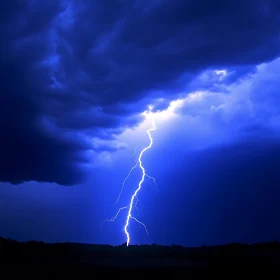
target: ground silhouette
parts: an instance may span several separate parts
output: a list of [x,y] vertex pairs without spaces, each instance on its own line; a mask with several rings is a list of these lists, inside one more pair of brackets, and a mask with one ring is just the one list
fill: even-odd
[[5,273],[10,277],[19,273],[21,277],[36,278],[61,278],[66,279],[74,276],[80,279],[89,278],[97,274],[99,279],[111,277],[122,277],[122,279],[137,278],[142,274],[147,276],[156,274],[158,280],[162,277],[188,276],[188,279],[206,279],[211,276],[220,277],[225,279],[234,275],[243,279],[246,275],[251,279],[255,273],[259,277],[261,272],[266,279],[274,279],[273,275],[279,279],[280,275],[277,270],[280,266],[280,244],[276,242],[252,244],[252,245],[236,243],[219,246],[183,247],[179,245],[161,246],[156,244],[135,246],[131,245],[127,247],[125,243],[119,246],[72,243],[47,243],[35,241],[21,242],[9,239],[0,238],[0,276]]

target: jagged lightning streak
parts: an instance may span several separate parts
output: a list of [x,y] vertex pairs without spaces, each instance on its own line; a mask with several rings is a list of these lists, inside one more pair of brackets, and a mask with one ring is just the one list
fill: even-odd
[[149,234],[145,224],[137,219],[135,217],[131,216],[131,219],[133,219],[138,223],[142,225],[144,227],[147,234],[148,236]]
[[[152,180],[155,186],[157,186],[156,179],[153,177],[147,174],[145,176]],[[156,188],[155,189],[156,191],[160,191]]]
[[[109,219],[104,219],[106,220],[101,221],[101,227],[103,227],[103,223],[106,222],[114,222],[118,217],[120,213],[123,210],[128,208],[128,206],[124,206],[124,207],[119,208],[115,216]],[[134,217],[130,217],[132,218],[144,227],[147,234],[148,234],[147,228],[146,228],[145,224],[139,221]],[[135,203],[134,207],[137,211],[139,216],[139,210],[136,204]],[[137,196],[136,198],[138,199]]]
[[114,204],[112,204],[112,206],[116,205],[118,202],[120,198],[124,188],[124,186],[127,180],[130,176],[133,170],[137,167],[139,163],[137,162],[130,170],[127,176],[124,180],[122,184],[122,187],[116,200]]
[[[117,199],[113,205],[112,206],[116,205],[118,202],[120,198],[126,182],[130,176],[132,172],[136,167],[140,166],[140,167],[142,171],[142,178],[140,182],[139,183],[138,187],[132,196],[130,202],[129,206],[125,206],[120,208],[119,209],[115,216],[110,219],[107,219],[101,222],[102,227],[103,226],[103,222],[114,222],[117,218],[122,210],[129,208],[124,229],[127,238],[127,242],[126,243],[128,247],[130,240],[130,236],[128,231],[129,223],[130,219],[132,219],[143,226],[147,234],[149,234],[145,224],[133,216],[131,215],[132,209],[134,209],[135,208],[138,212],[138,216],[139,214],[139,210],[137,206],[138,200],[137,194],[139,192],[146,177],[153,180],[154,184],[157,186],[156,182],[154,177],[148,175],[142,164],[142,156],[144,152],[151,148],[153,144],[153,140],[150,132],[157,129],[156,128],[154,121],[152,121],[153,126],[152,128],[147,130],[148,136],[149,134],[150,144],[141,151],[139,155],[138,159],[136,163],[130,170],[127,176],[124,180],[122,184],[122,187],[119,194]],[[136,152],[137,147],[136,146],[135,151],[134,155]],[[147,114],[147,110],[146,112],[143,114]],[[150,109],[149,113],[151,111],[151,107]]]
[[[115,206],[119,201],[124,188],[124,186],[126,182],[129,178],[133,170],[137,167],[138,167],[139,163],[138,160],[137,162],[130,170],[127,176],[124,180],[122,184],[122,186],[117,198],[115,202],[110,206]],[[153,181],[156,187],[157,185],[155,178],[147,174],[145,174],[145,176],[152,180],[153,180]],[[157,190],[158,192],[158,189],[154,189]]]
[[124,229],[127,238],[126,245],[128,246],[130,242],[130,236],[128,230],[130,219],[134,219],[135,220],[139,223],[143,225],[145,228],[146,230],[146,226],[141,222],[134,218],[131,214],[135,198],[136,198],[139,191],[141,190],[142,184],[144,182],[146,174],[146,171],[142,164],[142,157],[145,152],[152,147],[153,143],[153,139],[150,132],[156,130],[156,128],[154,120],[152,120],[153,127],[147,130],[147,134],[148,134],[150,140],[150,144],[141,151],[138,159],[138,163],[142,171],[142,176],[141,180],[138,185],[138,187],[132,196],[130,201],[128,213],[125,224]]
[[132,153],[133,156],[137,154],[136,153],[138,146],[136,146],[133,154]]
[[100,223],[104,224],[103,223],[103,222],[107,222],[105,221],[110,222],[114,222],[115,220],[118,216],[121,211],[129,207],[127,206],[126,206],[119,208],[119,209],[115,216],[110,219],[106,219]]

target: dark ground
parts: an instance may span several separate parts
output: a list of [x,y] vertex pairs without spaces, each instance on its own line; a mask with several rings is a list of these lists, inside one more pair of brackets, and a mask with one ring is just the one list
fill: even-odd
[[214,279],[253,279],[257,277],[265,279],[280,279],[280,243],[275,242],[250,245],[242,244],[232,244],[220,246],[192,248],[186,248],[176,245],[170,246],[146,245],[125,247],[125,244],[121,246],[99,245],[68,243],[47,244],[42,242],[31,241],[22,243],[8,239],[0,238],[0,279],[15,279],[13,277],[31,279],[78,279],[107,279],[111,278],[130,279],[153,279],[207,279],[214,276]]

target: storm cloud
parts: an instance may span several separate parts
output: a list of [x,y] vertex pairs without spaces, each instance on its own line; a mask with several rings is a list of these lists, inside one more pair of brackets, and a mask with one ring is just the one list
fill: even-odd
[[72,185],[82,181],[91,163],[90,151],[98,152],[107,148],[102,146],[98,148],[93,142],[94,136],[103,140],[112,139],[126,128],[136,126],[142,119],[139,113],[145,110],[147,105],[162,98],[164,106],[156,105],[162,109],[173,99],[180,90],[188,86],[205,70],[221,68],[226,68],[236,72],[233,80],[255,69],[255,65],[272,60],[278,56],[280,51],[279,31],[280,21],[280,1],[254,1],[250,0],[238,1],[152,1],[148,4],[138,1],[24,1],[16,0],[2,3],[0,7],[0,53],[1,79],[0,110],[0,181],[15,183],[32,180],[58,183],[64,185]]

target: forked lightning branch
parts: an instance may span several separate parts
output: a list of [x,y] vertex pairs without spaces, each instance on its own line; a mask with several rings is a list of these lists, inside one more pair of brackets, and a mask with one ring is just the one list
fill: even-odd
[[133,220],[142,225],[144,228],[147,234],[148,234],[147,228],[145,224],[137,219],[132,215],[133,209],[137,207],[137,196],[140,191],[141,191],[142,185],[145,180],[146,176],[147,177],[151,179],[155,182],[155,178],[152,177],[147,174],[142,162],[142,157],[146,151],[150,149],[152,147],[153,143],[153,139],[151,133],[152,131],[156,130],[156,128],[154,120],[152,120],[152,128],[151,128],[146,131],[148,135],[150,140],[149,145],[142,149],[139,155],[137,163],[131,168],[128,174],[128,175],[123,182],[121,190],[118,197],[116,201],[113,205],[117,204],[119,200],[124,187],[124,185],[126,181],[129,177],[133,170],[137,168],[139,166],[142,172],[142,176],[137,188],[132,195],[128,206],[120,207],[115,216],[110,219],[107,219],[103,221],[113,222],[117,218],[121,211],[126,210],[128,210],[125,223],[124,228],[123,227],[126,237],[126,245],[128,246],[130,243],[130,232],[129,234],[130,221]]

